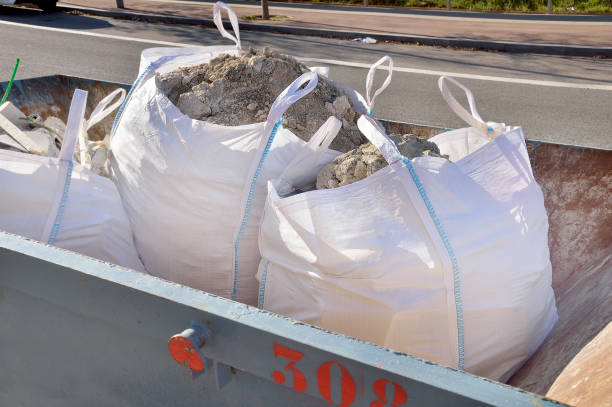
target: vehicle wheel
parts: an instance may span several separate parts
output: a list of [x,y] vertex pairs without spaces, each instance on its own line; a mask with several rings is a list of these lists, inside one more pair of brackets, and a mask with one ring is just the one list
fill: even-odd
[[57,0],[43,0],[39,2],[39,7],[44,11],[53,11],[57,10]]

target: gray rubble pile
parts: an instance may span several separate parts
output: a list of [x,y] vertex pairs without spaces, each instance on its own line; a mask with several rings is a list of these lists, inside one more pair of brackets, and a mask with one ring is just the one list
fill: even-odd
[[[289,56],[283,55],[265,48],[261,50],[249,50],[239,57],[222,55],[204,64],[179,69],[155,76],[157,87],[185,114],[194,119],[222,125],[237,126],[265,121],[271,106],[278,95],[302,74],[309,71],[308,67]],[[346,153],[367,141],[358,130],[356,123],[361,113],[356,112],[345,92],[328,79],[319,76],[318,85],[310,94],[288,109],[283,118],[283,126],[289,129],[300,138],[307,141],[332,114],[342,121],[342,129],[329,148]]]
[[[326,165],[318,174],[316,184],[316,189],[329,189],[351,184],[367,177],[379,170],[387,166],[388,164],[378,149],[372,143],[368,143],[339,156],[332,162]],[[403,156],[409,159],[424,156],[442,157],[448,159],[448,156],[442,156],[437,145],[424,139],[411,134],[400,135],[398,134],[393,134],[389,136],[396,145]]]

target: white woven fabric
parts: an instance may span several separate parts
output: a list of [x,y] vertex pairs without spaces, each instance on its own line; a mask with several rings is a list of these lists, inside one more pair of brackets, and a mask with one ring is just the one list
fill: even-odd
[[145,271],[134,246],[131,229],[115,185],[108,179],[97,175],[73,161],[76,140],[83,126],[83,118],[88,93],[77,89],[72,101],[66,130],[59,158],[52,158],[4,150],[0,150],[0,229],[47,243],[139,271]]
[[[447,154],[453,145],[455,162],[435,157],[420,157],[410,161],[402,158],[394,145],[372,119],[362,116],[359,121],[361,131],[383,154],[390,165],[361,181],[335,189],[313,191],[284,198],[282,191],[294,182],[294,172],[270,183],[259,239],[262,258],[258,274],[260,282],[260,306],[268,310],[430,360],[497,380],[506,380],[537,349],[557,321],[548,248],[548,222],[541,191],[533,176],[521,128],[504,127],[495,138],[475,134],[477,129],[463,129],[440,135],[434,139]],[[468,148],[459,152],[458,143]]]

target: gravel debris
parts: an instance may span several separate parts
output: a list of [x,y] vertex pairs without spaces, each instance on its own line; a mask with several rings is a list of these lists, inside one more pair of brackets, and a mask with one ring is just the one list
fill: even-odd
[[[185,67],[156,76],[157,87],[178,107],[180,111],[193,119],[205,121],[221,125],[236,126],[265,121],[271,106],[278,95],[297,78],[304,73],[309,72],[309,68],[291,57],[264,48],[263,50],[250,49],[239,57],[225,54],[200,65]],[[358,129],[356,123],[362,112],[356,112],[345,92],[325,77],[319,76],[318,85],[311,93],[290,107],[283,117],[283,125],[303,140],[308,140],[332,114],[342,121],[343,126],[330,148],[342,152],[347,152],[367,142]]]
[[[329,189],[351,184],[367,177],[379,170],[387,166],[388,164],[378,149],[372,143],[368,143],[339,156],[332,162],[328,164],[319,172],[316,182],[316,189]],[[393,134],[389,136],[396,145],[403,156],[409,159],[424,156],[440,157],[448,159],[448,156],[442,156],[437,145],[434,143],[418,137],[412,134],[398,135],[400,134]]]

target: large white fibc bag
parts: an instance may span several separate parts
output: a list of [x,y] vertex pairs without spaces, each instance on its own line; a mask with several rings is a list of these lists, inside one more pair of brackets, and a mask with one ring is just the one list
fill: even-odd
[[[191,55],[197,59],[198,63],[204,63],[213,58],[222,54],[227,54],[235,56],[239,56],[242,51],[240,37],[238,20],[236,15],[232,8],[224,2],[219,1],[214,4],[213,11],[213,20],[222,36],[233,41],[235,46],[220,45],[218,46],[201,46],[179,47],[159,47],[149,48],[142,51],[139,68],[139,73],[142,74],[147,67],[153,62],[162,57],[171,56],[187,56]],[[235,35],[230,34],[223,26],[221,14],[221,9],[226,9]]]
[[[84,125],[83,120],[88,92],[76,90],[73,97],[59,158],[53,158],[4,150],[0,151],[0,229],[136,270],[144,271],[133,243],[130,226],[115,185],[108,179],[97,175],[73,161],[75,146],[79,134]],[[90,119],[96,121],[97,114]]]
[[[164,68],[166,63],[175,64],[175,57],[166,57],[156,61],[133,90],[116,122],[111,139],[111,164],[116,181],[134,231],[136,246],[146,268],[151,274],[212,293],[247,303],[256,304],[259,283],[255,278],[260,258],[257,242],[258,224],[265,201],[267,180],[277,177],[306,143],[280,125],[282,115],[290,106],[315,88],[318,80],[315,73],[309,72],[296,79],[274,102],[265,122],[239,126],[222,126],[192,119],[180,112],[155,85],[155,72]],[[337,119],[330,119],[320,131],[337,134],[341,124]],[[323,165],[340,153],[328,150]]]
[[551,282],[551,266],[547,242],[548,223],[541,190],[533,178],[521,127],[504,128],[503,132],[455,162],[435,157],[403,158],[375,121],[363,115],[357,124],[363,133],[381,152],[390,165],[367,178],[346,186],[291,195],[291,185],[304,182],[294,165],[308,172],[304,156],[289,166],[280,179],[270,182],[259,239],[262,258],[258,275],[260,282],[260,307],[313,324],[440,363],[494,379],[505,380],[535,351],[550,331],[557,318]]

